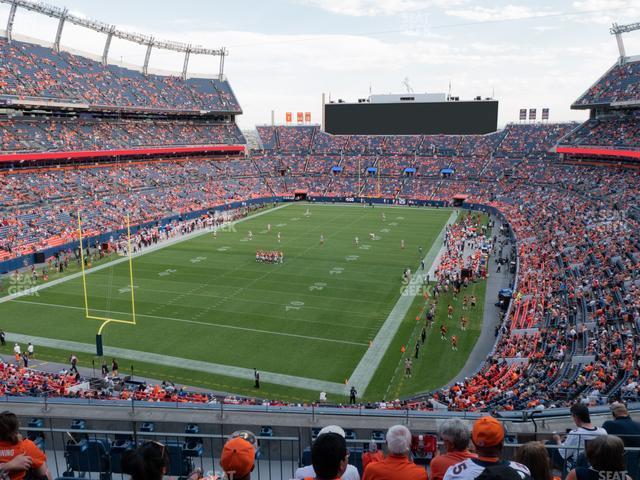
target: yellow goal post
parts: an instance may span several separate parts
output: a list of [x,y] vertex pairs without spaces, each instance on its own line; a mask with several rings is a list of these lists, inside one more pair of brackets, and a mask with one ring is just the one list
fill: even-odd
[[132,255],[130,217],[126,215],[127,241],[127,251],[129,267],[129,285],[131,297],[131,320],[125,320],[102,316],[92,315],[89,303],[89,298],[86,277],[84,242],[81,215],[79,211],[77,214],[80,257],[81,272],[84,301],[85,318],[102,322],[97,333],[96,341],[98,356],[102,356],[102,346],[101,337],[102,331],[107,324],[112,323],[116,323],[132,325],[136,324],[135,298]]

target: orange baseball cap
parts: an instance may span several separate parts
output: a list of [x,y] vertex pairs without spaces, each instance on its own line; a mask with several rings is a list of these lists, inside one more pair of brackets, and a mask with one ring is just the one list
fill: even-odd
[[499,445],[504,440],[504,429],[502,423],[496,419],[490,416],[486,416],[477,420],[474,424],[472,432],[472,440],[475,445],[479,447],[491,447]]
[[255,450],[252,444],[246,440],[240,437],[236,437],[231,439],[224,445],[220,462],[221,466],[225,473],[233,473],[236,478],[243,478],[253,470],[255,458]]

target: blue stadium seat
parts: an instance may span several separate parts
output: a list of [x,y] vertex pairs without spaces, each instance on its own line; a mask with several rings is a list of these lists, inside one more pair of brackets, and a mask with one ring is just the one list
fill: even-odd
[[301,467],[311,465],[311,447],[307,447],[303,450],[301,458]]
[[108,480],[111,478],[110,449],[109,441],[105,439],[93,440],[88,440],[84,439],[77,443],[70,441],[65,448],[65,454],[67,465],[67,470],[73,472],[78,472],[82,474],[89,472],[99,472],[101,480]]
[[363,448],[359,447],[354,448],[349,448],[349,464],[350,464],[357,468],[361,474],[363,470],[362,459],[363,452]]
[[[198,437],[186,437],[183,447],[183,454],[188,457],[202,457],[204,451],[203,442],[202,438]],[[200,427],[196,424],[188,424],[185,429],[185,433],[190,434],[196,434],[200,433]]]
[[123,454],[129,451],[134,450],[136,446],[134,441],[130,436],[122,435],[117,435],[115,440],[111,447],[110,451],[111,471],[113,473],[124,473],[121,466],[121,462]]
[[[28,439],[35,443],[38,448],[44,451],[45,449],[44,433],[40,431],[27,431],[27,439]],[[28,421],[27,428],[43,428],[44,424],[43,419],[39,418],[33,418]]]
[[169,454],[170,460],[170,468],[166,475],[173,476],[187,476],[193,471],[194,465],[188,456],[183,453],[183,443],[176,441],[167,441],[165,445]]
[[152,422],[143,422],[140,428],[140,432],[150,433],[155,431],[155,424]]

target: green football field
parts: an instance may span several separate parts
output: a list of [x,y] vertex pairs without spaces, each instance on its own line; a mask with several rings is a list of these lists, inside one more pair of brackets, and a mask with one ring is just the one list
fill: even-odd
[[[136,325],[109,323],[103,331],[105,348],[115,347],[123,370],[133,364],[138,375],[231,392],[294,400],[314,400],[326,384],[332,399],[343,399],[340,393],[331,394],[332,386],[343,385],[356,369],[401,295],[403,269],[419,270],[420,260],[441,245],[434,242],[453,213],[448,209],[364,207],[352,205],[291,204],[263,212],[219,231],[216,238],[208,232],[136,257],[133,261]],[[41,359],[64,360],[75,347],[83,365],[91,365],[99,321],[85,318],[82,278],[73,278],[30,295],[0,304],[0,328],[11,333],[32,337]],[[462,366],[480,331],[482,306],[470,314],[470,328],[461,338],[460,350],[454,353],[430,331],[422,356],[414,363],[418,378],[402,378],[400,345],[411,351],[422,323],[414,321],[426,304],[421,295],[411,299],[409,307],[365,391],[358,392],[366,399],[394,398],[441,385],[453,377]],[[130,321],[132,308],[128,262],[124,261],[89,273],[86,278],[91,315]],[[255,258],[256,250],[281,250],[285,255],[283,264],[257,263]],[[252,368],[263,371],[263,384],[259,393],[253,390]],[[484,283],[471,285],[479,300],[484,300]],[[437,310],[440,315],[446,306],[442,300]],[[456,329],[455,320],[448,328]]]

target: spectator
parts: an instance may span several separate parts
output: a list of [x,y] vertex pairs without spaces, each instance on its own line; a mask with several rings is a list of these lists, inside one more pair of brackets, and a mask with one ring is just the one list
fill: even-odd
[[[615,435],[621,438],[625,447],[640,448],[640,423],[636,421],[632,420],[625,405],[619,402],[614,402],[610,407],[614,420],[605,421],[602,428],[610,435]],[[638,479],[639,469],[640,454],[638,450],[626,450],[625,455],[627,473],[634,479]]]
[[532,441],[520,446],[516,452],[515,457],[516,461],[526,466],[530,471],[532,480],[553,480],[551,464],[550,458],[544,443]]
[[470,458],[450,467],[444,476],[444,480],[473,480],[479,477],[518,480],[531,480],[529,469],[520,463],[505,461],[501,460],[504,438],[504,429],[502,423],[490,416],[485,416],[475,422],[472,431],[472,440],[479,458]]
[[364,471],[362,480],[427,480],[428,477],[426,469],[417,465],[410,461],[409,457],[412,441],[411,433],[407,427],[400,425],[394,425],[387,431],[386,438],[387,446],[389,454],[383,461],[375,463],[370,463]]
[[312,464],[315,474],[315,479],[320,480],[333,480],[342,478],[346,470],[348,464],[349,454],[344,437],[337,433],[326,433],[318,436],[313,445],[311,450]]
[[232,438],[224,445],[220,460],[220,464],[225,474],[225,478],[236,480],[249,480],[251,472],[253,471],[255,464],[255,449],[253,444],[241,436],[237,436]]
[[612,435],[603,435],[589,441],[586,448],[586,456],[588,461],[589,467],[583,466],[579,466],[569,472],[565,480],[592,480],[615,479],[621,479],[632,480],[625,470],[624,449],[624,443],[619,437]]
[[478,456],[468,450],[471,435],[470,430],[466,423],[459,419],[447,419],[441,425],[438,430],[439,436],[443,442],[446,453],[435,457],[430,463],[431,475],[431,480],[442,480],[448,468],[453,465],[463,461],[469,458],[475,458]]
[[[297,469],[294,476],[295,479],[302,479],[316,476],[313,465],[309,465]],[[342,480],[360,480],[360,476],[357,469],[352,465],[347,465],[345,472],[342,475]],[[339,435],[344,439],[346,435],[344,431],[340,426],[334,425],[330,425],[321,429],[318,436],[328,433],[334,433]]]
[[558,435],[554,435],[554,440],[556,444],[562,447],[572,447],[565,449],[561,448],[551,450],[551,457],[556,467],[561,469],[566,466],[565,462],[572,466],[581,460],[580,454],[584,452],[585,445],[585,441],[589,441],[601,435],[606,435],[607,433],[603,428],[597,427],[591,424],[590,414],[587,406],[580,403],[576,403],[571,407],[570,411],[573,420],[577,428],[569,431],[563,442]]
[[40,477],[45,477],[49,480],[51,480],[51,475],[46,463],[46,456],[31,440],[23,439],[19,431],[19,423],[16,415],[7,411],[0,413],[0,463],[6,463],[3,469],[10,471],[9,476],[11,480],[23,480],[27,473],[27,467],[35,474]]
[[367,451],[363,453],[362,460],[363,467],[363,471],[365,470],[368,464],[378,462],[384,460],[384,456],[383,452],[378,449],[377,443],[373,440],[371,440]]
[[161,480],[168,471],[170,463],[169,453],[165,445],[161,443],[153,441],[149,441],[140,446],[136,450],[125,452],[122,458],[122,468],[123,472],[129,475],[132,480]]

